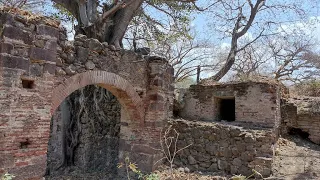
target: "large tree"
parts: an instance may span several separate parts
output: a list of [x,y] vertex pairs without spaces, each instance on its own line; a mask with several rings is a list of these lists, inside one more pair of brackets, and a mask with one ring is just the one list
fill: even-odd
[[123,47],[123,39],[127,31],[130,24],[133,20],[137,20],[137,17],[143,18],[150,24],[163,26],[163,24],[156,20],[150,15],[147,14],[146,9],[151,7],[172,18],[169,23],[178,26],[181,21],[179,23],[178,19],[184,19],[188,17],[183,12],[192,8],[190,4],[194,4],[194,0],[176,0],[178,1],[170,0],[165,0],[161,1],[155,0],[107,0],[103,1],[93,0],[52,0],[66,9],[75,17],[78,22],[78,26],[76,30],[76,33],[84,34],[91,38],[96,38],[103,42],[107,42],[114,45],[118,48]]
[[[253,43],[261,43],[260,40],[264,37],[268,37],[279,33],[283,30],[281,28],[283,24],[293,24],[305,21],[309,17],[316,14],[315,7],[318,7],[313,0],[302,0],[304,1],[293,0],[289,1],[277,0],[217,0],[214,5],[207,10],[208,17],[208,23],[212,26],[210,33],[217,35],[213,40],[217,41],[221,38],[222,42],[230,44],[227,58],[226,58],[224,66],[208,80],[218,81],[226,75],[232,68],[237,59],[237,55],[244,50],[248,50]],[[243,44],[243,39],[248,39],[248,36],[250,40]],[[304,7],[300,5],[304,3]]]

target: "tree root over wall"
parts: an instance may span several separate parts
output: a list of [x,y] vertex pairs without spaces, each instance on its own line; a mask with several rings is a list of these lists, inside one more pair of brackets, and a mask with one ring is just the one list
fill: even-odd
[[107,167],[92,167],[97,165],[96,161],[102,161],[107,166],[117,167],[116,166],[117,157],[109,157],[117,154],[118,144],[120,129],[120,115],[121,107],[115,96],[105,89],[94,85],[90,85],[76,91],[66,98],[63,103],[59,106],[59,111],[56,112],[52,119],[51,135],[50,136],[48,152],[48,170],[47,175],[58,174],[65,174],[71,167],[72,171],[90,172],[102,170]]

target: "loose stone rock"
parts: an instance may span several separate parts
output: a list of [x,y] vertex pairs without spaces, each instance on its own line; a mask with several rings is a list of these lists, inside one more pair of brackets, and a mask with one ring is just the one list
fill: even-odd
[[91,61],[88,61],[85,65],[86,69],[89,70],[93,70],[95,68],[95,64]]
[[72,64],[66,68],[66,74],[68,75],[72,75],[76,74],[76,67]]
[[66,72],[60,67],[56,67],[56,74],[59,75],[63,75],[61,76],[66,75]]

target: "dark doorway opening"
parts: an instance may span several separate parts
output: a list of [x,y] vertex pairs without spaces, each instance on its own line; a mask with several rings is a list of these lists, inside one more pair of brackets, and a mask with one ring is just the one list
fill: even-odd
[[235,121],[235,99],[233,98],[228,98],[222,99],[223,98],[219,99],[219,118],[220,120],[231,121]]
[[295,135],[299,136],[304,139],[308,139],[309,137],[309,133],[297,128],[290,128],[288,132],[289,135]]

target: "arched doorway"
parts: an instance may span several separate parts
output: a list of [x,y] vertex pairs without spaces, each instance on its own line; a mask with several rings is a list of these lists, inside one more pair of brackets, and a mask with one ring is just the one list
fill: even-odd
[[[55,99],[53,106],[52,119],[48,147],[46,178],[51,179],[79,179],[83,178],[88,179],[111,179],[117,176],[117,166],[119,154],[121,115],[121,111],[126,111],[130,120],[137,121],[143,124],[143,116],[138,112],[143,112],[141,104],[140,97],[137,97],[133,87],[125,80],[114,74],[106,72],[89,72],[74,76],[67,80],[54,91],[53,99],[58,96],[58,100]],[[57,106],[57,102],[62,102]],[[65,97],[64,100],[59,99]]]
[[51,114],[53,114],[56,109],[66,97],[67,97],[73,92],[81,88],[86,86],[95,84],[100,86],[106,89],[112,93],[117,98],[120,103],[126,110],[131,120],[138,121],[143,124],[144,118],[144,109],[143,102],[134,88],[129,82],[120,76],[115,74],[104,71],[89,71],[83,73],[77,74],[69,78],[61,84],[56,88],[54,89],[52,97],[52,105]]

